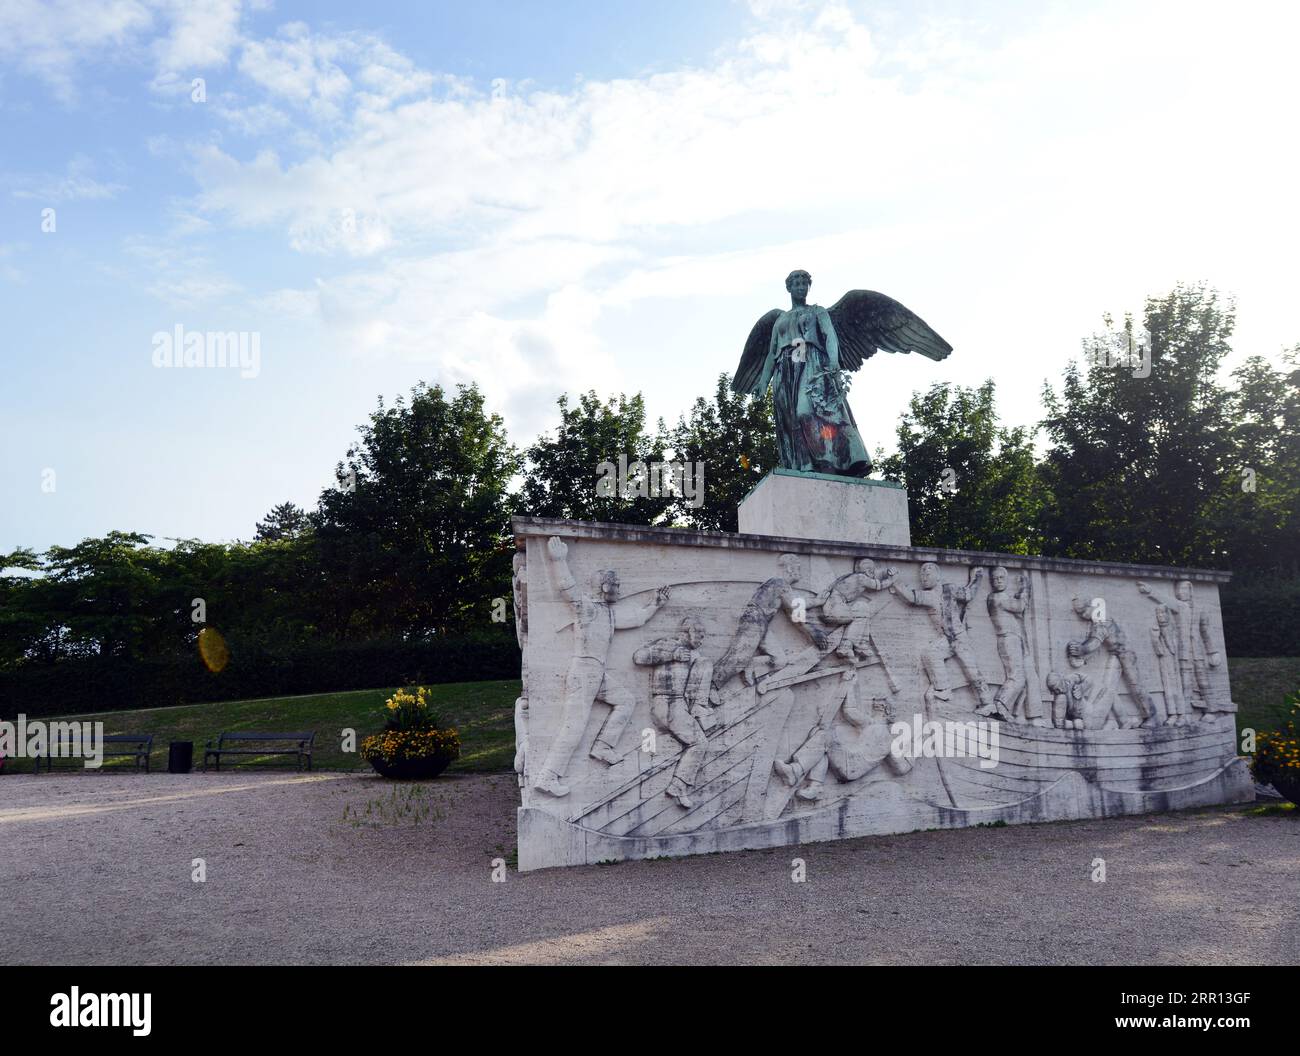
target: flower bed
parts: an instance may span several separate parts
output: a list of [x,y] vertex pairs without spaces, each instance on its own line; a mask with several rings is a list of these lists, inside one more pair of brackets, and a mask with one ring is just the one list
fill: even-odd
[[1272,785],[1283,797],[1300,806],[1300,735],[1296,723],[1300,715],[1300,691],[1288,700],[1292,705],[1292,718],[1281,731],[1260,733],[1256,741],[1256,753],[1252,761],[1252,770],[1257,781]]

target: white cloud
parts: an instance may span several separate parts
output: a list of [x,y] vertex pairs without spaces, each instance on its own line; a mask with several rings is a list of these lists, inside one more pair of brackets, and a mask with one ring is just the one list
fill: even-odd
[[334,118],[340,115],[340,105],[351,92],[352,83],[337,62],[345,49],[337,39],[313,37],[303,23],[293,23],[282,27],[280,39],[247,42],[242,50],[239,66],[241,72],[273,96],[310,109],[320,118]]
[[[959,346],[942,376],[966,383],[997,374],[1015,408],[1036,406],[1038,388],[1106,309],[1121,310],[1182,278],[1206,277],[1239,294],[1257,340],[1273,346],[1285,325],[1287,249],[1300,235],[1290,185],[1300,160],[1294,138],[1279,134],[1300,87],[1290,50],[1298,17],[1285,9],[1242,8],[1225,20],[1216,6],[1162,4],[1016,11],[991,20],[957,7],[952,17],[759,0],[754,32],[696,66],[541,91],[496,78],[487,89],[419,66],[376,35],[288,25],[266,38],[244,37],[234,3],[215,3],[191,19],[166,6],[114,5],[86,40],[131,42],[150,24],[165,27],[149,53],[161,72],[238,59],[210,106],[226,128],[252,140],[185,145],[197,186],[190,214],[213,224],[262,229],[327,272],[263,297],[264,307],[319,321],[341,350],[429,363],[449,379],[480,380],[500,405],[537,419],[538,394],[588,384],[610,391],[623,384],[618,362],[671,414],[707,374],[729,368],[753,315],[782,299],[781,278],[794,265],[812,269],[826,304],[852,285],[881,288],[915,307]],[[931,378],[900,360],[873,367],[872,403],[889,409]],[[189,262],[173,281],[201,293],[208,264]],[[54,84],[70,67],[48,57],[35,67]]]
[[188,89],[191,74],[211,68],[224,67],[238,41],[242,5],[240,0],[205,0],[199,4],[191,0],[164,0],[161,11],[169,23],[168,34],[153,41],[152,49],[157,67],[155,87],[166,88],[180,81]]
[[246,5],[240,0],[6,0],[0,7],[0,61],[11,62],[18,70],[43,80],[63,104],[76,103],[85,68],[103,61],[150,61],[153,67],[152,88],[161,91],[189,90],[189,74],[225,65],[240,40],[240,23]]
[[262,102],[242,106],[237,98],[229,95],[212,100],[210,105],[221,120],[238,133],[250,137],[263,137],[284,131],[291,131],[293,127],[289,115],[274,105]]
[[[508,405],[572,383],[616,386],[615,358],[596,338],[605,316],[644,319],[643,304],[679,305],[675,317],[697,319],[707,297],[766,308],[782,299],[781,278],[794,265],[813,269],[826,304],[853,285],[878,287],[908,301],[960,345],[944,376],[968,383],[997,373],[1016,407],[1035,407],[1038,388],[1107,309],[1131,307],[1180,278],[1207,275],[1237,289],[1267,283],[1281,260],[1243,251],[1242,229],[1274,231],[1277,246],[1300,236],[1295,214],[1279,210],[1298,160],[1295,144],[1277,133],[1278,106],[1297,95],[1296,72],[1273,16],[1242,11],[1226,26],[1213,9],[1186,5],[1025,15],[993,27],[963,16],[872,28],[841,5],[765,5],[761,29],[703,66],[546,91],[475,90],[462,82],[417,74],[401,55],[384,53],[381,76],[366,67],[357,38],[317,37],[301,26],[245,51],[240,65],[278,101],[318,120],[322,147],[286,156],[264,149],[244,159],[211,145],[196,170],[204,214],[277,230],[299,252],[355,258],[354,269],[319,286],[322,320],[362,355],[423,356],[451,377],[478,379]],[[703,357],[640,327],[619,335],[621,362],[654,361],[663,368],[643,383],[667,411],[695,381],[665,381],[678,371],[728,370],[750,317],[702,322],[689,341],[721,340]],[[895,405],[931,375],[872,364]],[[364,105],[366,93],[391,82],[379,107]]]
[[174,308],[191,308],[222,300],[240,291],[239,283],[220,275],[199,275],[177,276],[164,274],[148,286],[148,293]]
[[122,251],[128,267],[115,269],[118,279],[139,284],[152,296],[175,308],[191,308],[224,300],[242,291],[241,282],[222,273],[205,254],[194,246],[189,236],[202,233],[204,229],[195,219],[182,212],[176,215],[169,233],[158,237],[135,235],[123,240]]
[[122,184],[98,181],[91,174],[93,163],[85,156],[77,156],[69,162],[64,173],[59,175],[13,176],[8,178],[13,185],[12,193],[14,197],[54,204],[72,201],[112,199],[125,188]]
[[22,274],[10,261],[16,255],[20,247],[13,244],[0,243],[0,279],[11,282],[19,282],[22,278]]
[[83,60],[106,50],[127,47],[154,23],[149,5],[138,0],[6,0],[0,7],[0,60],[11,62],[20,70],[44,80],[59,99],[67,104],[76,98],[76,73]]
[[580,243],[549,241],[509,248],[498,246],[391,260],[379,268],[360,269],[336,279],[318,279],[313,291],[300,291],[306,305],[310,294],[336,353],[363,359],[394,359],[432,367],[433,375],[446,384],[478,382],[494,408],[510,413],[512,428],[526,432],[543,428],[550,416],[549,399],[535,399],[536,392],[557,393],[579,387],[615,387],[623,382],[616,357],[596,340],[593,328],[600,308],[598,298],[580,283],[594,270],[619,258],[619,251]]
[[253,305],[256,310],[281,319],[313,321],[320,321],[320,296],[318,290],[300,290],[286,287],[253,300]]

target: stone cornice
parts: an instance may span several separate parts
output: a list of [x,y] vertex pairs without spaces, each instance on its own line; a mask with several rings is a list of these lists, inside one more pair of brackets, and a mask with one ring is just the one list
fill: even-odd
[[1008,568],[1135,577],[1140,576],[1169,580],[1186,579],[1202,582],[1225,583],[1232,577],[1230,571],[1009,554],[990,552],[856,544],[763,535],[704,532],[688,529],[522,516],[512,517],[512,528],[516,541],[529,536],[550,536],[618,542],[760,551],[780,550],[793,553],[851,557],[866,556],[877,560],[930,561],[940,565],[975,567],[1004,566]]

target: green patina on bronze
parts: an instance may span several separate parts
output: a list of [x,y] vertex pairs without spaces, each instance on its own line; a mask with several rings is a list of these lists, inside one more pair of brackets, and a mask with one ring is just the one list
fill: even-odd
[[762,395],[770,385],[773,391],[778,451],[781,466],[789,470],[862,478],[870,473],[871,461],[847,400],[845,372],[854,372],[879,349],[893,353],[915,351],[937,361],[946,357],[953,347],[909,309],[886,295],[866,290],[851,290],[829,309],[806,303],[812,277],[806,271],[795,270],[785,280],[792,301],[790,310],[773,309],[754,324],[731,385],[735,392]]

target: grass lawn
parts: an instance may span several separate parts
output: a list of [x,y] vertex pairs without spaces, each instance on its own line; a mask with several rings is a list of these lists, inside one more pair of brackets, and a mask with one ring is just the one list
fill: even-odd
[[[222,732],[254,730],[267,732],[316,731],[314,767],[337,770],[369,769],[358,754],[341,751],[341,730],[354,728],[358,748],[363,737],[382,729],[384,704],[392,688],[210,703],[150,709],[57,717],[105,722],[104,733],[153,733],[155,738],[150,768],[166,771],[169,740],[193,740],[195,769],[201,767],[203,746]],[[462,744],[461,757],[452,767],[463,771],[496,771],[512,769],[514,752],[513,709],[522,684],[517,680],[429,685],[430,702],[446,722],[458,729]],[[130,759],[108,759],[104,765],[132,765]],[[280,756],[278,763],[292,770],[293,760]],[[15,760],[23,771],[31,769],[29,760]],[[250,757],[237,766],[260,765],[258,760]]]
[[1285,700],[1300,689],[1300,657],[1281,658],[1228,658],[1228,665],[1233,698],[1239,706],[1238,728],[1253,728],[1258,731],[1270,731],[1280,729],[1290,716],[1290,709]]
[[[195,741],[195,767],[201,765],[203,744],[223,731],[262,730],[270,732],[316,730],[315,766],[322,769],[348,770],[366,767],[358,755],[341,752],[341,731],[347,727],[357,731],[357,741],[381,728],[383,703],[393,689],[378,689],[224,702],[64,717],[104,721],[106,733],[153,733],[156,740],[150,766],[165,771],[169,740]],[[452,768],[467,771],[500,771],[512,768],[514,748],[513,707],[522,685],[516,680],[430,685],[431,704],[461,733],[462,755]],[[1290,715],[1286,697],[1300,688],[1300,658],[1232,658],[1228,659],[1233,695],[1239,706],[1238,726],[1259,731],[1279,729]],[[130,765],[130,760],[114,759],[104,765]],[[25,770],[31,765],[24,759],[20,764]]]

